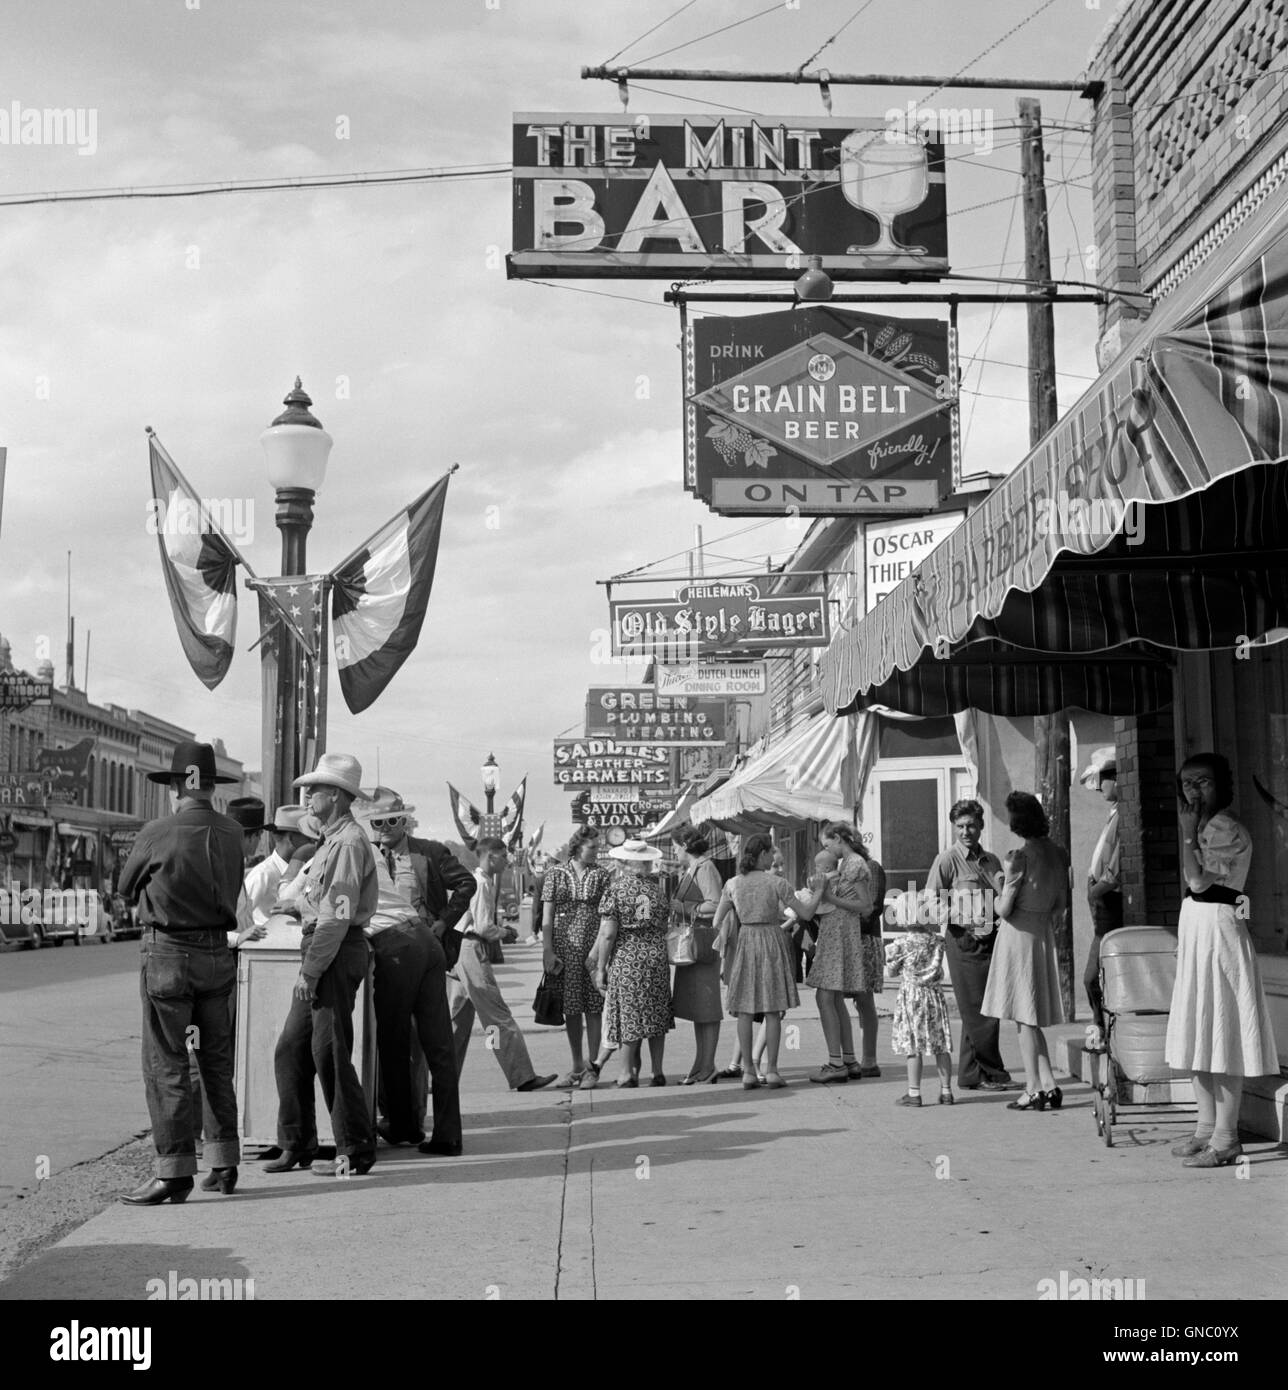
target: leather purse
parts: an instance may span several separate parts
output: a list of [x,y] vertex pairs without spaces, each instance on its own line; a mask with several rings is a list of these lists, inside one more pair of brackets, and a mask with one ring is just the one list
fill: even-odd
[[563,1005],[563,987],[560,977],[543,974],[533,1002],[534,1022],[541,1026],[560,1027],[564,1026],[565,1020]]

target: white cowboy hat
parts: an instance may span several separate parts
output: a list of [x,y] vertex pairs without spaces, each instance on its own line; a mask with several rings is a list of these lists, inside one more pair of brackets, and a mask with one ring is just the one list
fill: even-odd
[[649,845],[644,840],[628,840],[619,846],[608,851],[608,858],[625,861],[654,862],[661,860],[663,856],[661,851]]
[[1090,763],[1081,775],[1080,780],[1083,785],[1093,790],[1098,790],[1100,783],[1107,769],[1116,769],[1116,749],[1112,746],[1104,746],[1093,751],[1090,757]]
[[408,816],[417,809],[411,805],[406,805],[399,794],[386,786],[377,786],[369,795],[369,802],[363,807],[362,814],[365,819],[398,816]]
[[313,787],[322,786],[340,789],[359,799],[365,799],[361,786],[361,764],[351,755],[336,753],[324,753],[319,757],[315,770],[294,780],[293,786]]
[[272,824],[269,828],[278,833],[304,833],[301,829],[301,823],[308,815],[307,809],[303,806],[293,805],[284,805],[277,808]]

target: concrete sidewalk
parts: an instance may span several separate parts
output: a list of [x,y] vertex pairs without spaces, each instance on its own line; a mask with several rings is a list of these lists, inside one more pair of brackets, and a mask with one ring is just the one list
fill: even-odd
[[[921,1111],[895,1108],[906,1086],[903,1062],[889,1055],[889,1018],[881,1018],[881,1079],[823,1088],[804,1079],[824,1058],[812,993],[804,989],[781,1057],[788,1090],[744,1092],[736,1081],[681,1089],[694,1050],[689,1024],[668,1035],[666,1089],[615,1090],[613,1062],[595,1092],[512,1094],[477,1032],[465,1066],[466,1154],[453,1161],[385,1147],[373,1172],[341,1181],[298,1172],[270,1178],[248,1161],[232,1198],[196,1192],[183,1207],[110,1207],[0,1285],[0,1299],[145,1299],[150,1280],[253,1279],[255,1299],[428,1298],[1038,1298],[1042,1280],[1123,1279],[1127,1293],[1148,1299],[1279,1298],[1288,1268],[1283,1202],[1288,1193],[1288,1154],[1267,1142],[1250,1141],[1243,1170],[1187,1171],[1167,1151],[1189,1125],[1123,1119],[1112,1150],[1098,1140],[1085,1085],[1069,1083],[1063,1110],[1031,1115],[1006,1111],[1007,1094],[966,1093],[953,1108],[937,1106],[932,1064]],[[530,1005],[540,973],[540,946],[514,945],[497,975],[525,1031],[538,1071],[567,1070],[563,1032],[533,1027]],[[725,1024],[719,1056],[727,1061],[733,1026]],[[1011,1033],[1006,1060],[1021,1074]]]

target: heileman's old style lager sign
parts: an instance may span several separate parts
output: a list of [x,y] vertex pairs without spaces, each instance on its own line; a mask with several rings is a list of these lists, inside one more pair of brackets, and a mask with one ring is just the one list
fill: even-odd
[[652,685],[633,687],[591,688],[587,695],[586,735],[605,735],[624,742],[683,747],[701,743],[722,744],[726,741],[726,706],[723,700],[659,695]]
[[830,639],[827,604],[823,592],[764,596],[775,581],[772,575],[752,578],[696,581],[679,590],[673,600],[650,599],[610,602],[613,653],[645,657],[684,649],[717,651],[826,646]]
[[951,488],[954,473],[952,413],[956,397],[947,324],[931,319],[895,319],[824,307],[735,318],[712,316],[688,325],[683,340],[685,398],[686,487],[718,513],[730,515],[773,513],[793,515],[930,511]]
[[669,747],[625,746],[613,739],[587,738],[578,739],[555,739],[554,744],[554,780],[556,785],[584,787],[600,784],[636,784],[670,787],[672,779],[672,759]]
[[638,116],[555,113],[515,115],[513,130],[513,247],[507,270],[512,277],[693,277],[797,279],[813,255],[835,279],[937,278],[948,270],[943,146],[910,137],[879,119],[679,115]]

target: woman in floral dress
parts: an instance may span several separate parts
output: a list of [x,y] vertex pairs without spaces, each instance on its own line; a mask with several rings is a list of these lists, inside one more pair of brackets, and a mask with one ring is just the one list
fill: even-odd
[[557,976],[562,982],[565,1025],[571,1053],[571,1071],[557,1083],[561,1087],[577,1086],[585,1072],[582,1046],[584,1029],[587,1053],[593,1058],[599,1051],[604,1000],[587,970],[586,960],[598,933],[600,900],[611,876],[597,865],[599,844],[597,831],[582,827],[569,842],[567,863],[553,866],[547,872],[543,889],[543,968],[548,975]]
[[612,878],[601,896],[596,984],[604,994],[604,1039],[600,1058],[589,1064],[581,1085],[584,1089],[597,1080],[607,1048],[623,1048],[623,1071],[616,1084],[620,1087],[638,1086],[641,1041],[648,1039],[654,1086],[666,1085],[663,1064],[665,1035],[674,1025],[666,936],[670,910],[668,898],[659,879],[650,870],[662,857],[660,851],[637,839],[609,851],[610,858],[620,861],[623,870]]
[[952,1041],[947,1005],[940,982],[944,953],[943,938],[923,927],[917,927],[886,948],[886,962],[900,974],[900,986],[895,1009],[892,1037],[892,1050],[907,1057],[908,1091],[895,1102],[899,1106],[920,1107],[923,1054],[935,1056],[939,1075],[939,1104],[954,1104],[951,1087]]

